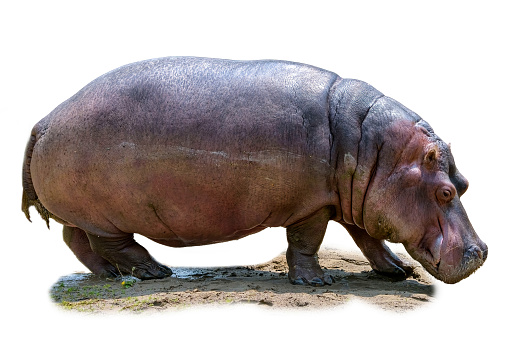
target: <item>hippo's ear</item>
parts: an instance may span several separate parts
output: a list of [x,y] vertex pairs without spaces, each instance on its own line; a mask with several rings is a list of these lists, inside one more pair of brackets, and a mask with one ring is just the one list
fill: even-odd
[[425,155],[423,160],[424,164],[428,167],[434,167],[435,164],[437,160],[439,152],[438,146],[435,144],[430,144],[428,148]]

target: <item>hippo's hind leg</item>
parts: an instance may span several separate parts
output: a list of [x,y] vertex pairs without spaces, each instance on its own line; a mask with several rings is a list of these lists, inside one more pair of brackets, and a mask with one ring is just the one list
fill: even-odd
[[324,274],[318,262],[317,253],[323,239],[331,213],[330,208],[324,208],[305,220],[287,227],[287,239],[289,245],[286,254],[289,270],[288,276],[291,283],[302,285],[308,284],[314,286],[322,286],[326,284],[330,285],[333,282],[331,277]]
[[117,269],[108,261],[92,251],[87,234],[82,230],[80,228],[63,225],[63,237],[64,241],[75,255],[79,261],[87,267],[93,273],[102,277],[110,278],[112,277],[116,277],[118,273]]
[[385,244],[383,240],[376,239],[372,237],[364,230],[355,225],[342,224],[347,230],[355,242],[369,262],[374,271],[380,274],[396,279],[405,279],[413,273],[413,267],[399,259]]
[[172,274],[171,269],[159,263],[153,259],[146,249],[137,243],[134,239],[133,234],[122,233],[109,236],[98,236],[86,233],[93,251],[108,261],[119,270],[124,273],[131,274],[136,277],[144,280],[149,279],[157,279],[166,277]]

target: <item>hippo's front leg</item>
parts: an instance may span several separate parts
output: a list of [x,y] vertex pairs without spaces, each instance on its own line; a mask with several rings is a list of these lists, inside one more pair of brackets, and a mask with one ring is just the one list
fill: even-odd
[[107,260],[119,270],[124,273],[131,274],[136,277],[144,280],[149,279],[155,279],[162,278],[172,275],[171,269],[159,263],[152,258],[146,249],[137,243],[134,239],[133,234],[124,233],[109,237],[100,237],[87,233],[92,250]]
[[383,240],[376,239],[372,237],[364,230],[355,225],[344,224],[342,223],[364,255],[368,260],[370,265],[375,272],[396,279],[404,280],[413,273],[413,267],[399,259],[385,244]]
[[332,278],[329,276],[325,276],[318,262],[317,252],[321,244],[332,212],[329,207],[320,210],[312,216],[305,220],[287,227],[287,239],[289,245],[286,254],[289,270],[289,279],[292,284],[319,286],[328,285],[332,284]]

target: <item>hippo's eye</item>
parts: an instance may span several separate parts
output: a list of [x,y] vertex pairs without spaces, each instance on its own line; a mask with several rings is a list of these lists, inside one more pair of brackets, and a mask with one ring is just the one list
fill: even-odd
[[436,192],[436,196],[439,202],[444,204],[449,202],[453,199],[456,194],[456,191],[453,185],[447,185],[447,184],[440,187],[438,188]]
[[445,189],[442,193],[443,197],[447,199],[448,198],[452,195],[451,191],[446,189],[446,191]]

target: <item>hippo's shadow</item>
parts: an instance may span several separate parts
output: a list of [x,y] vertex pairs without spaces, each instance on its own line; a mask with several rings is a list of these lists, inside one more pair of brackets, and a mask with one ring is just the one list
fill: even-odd
[[330,298],[332,302],[331,306],[337,304],[339,299],[347,300],[350,296],[366,298],[389,295],[423,301],[427,301],[434,295],[434,287],[422,269],[418,268],[415,276],[403,281],[396,281],[373,272],[365,261],[340,255],[332,259],[339,265],[333,265],[329,268],[324,267],[324,272],[334,278],[333,284],[320,287],[291,285],[287,276],[286,260],[281,255],[267,263],[254,266],[218,267],[206,268],[174,267],[172,276],[162,279],[142,281],[130,276],[114,279],[102,279],[88,273],[77,273],[60,278],[52,287],[50,293],[54,301],[58,303],[108,301],[130,298],[145,297],[160,300],[151,304],[160,305],[164,299],[168,302],[184,296],[189,304],[201,303],[192,300],[194,296],[200,295],[210,303],[232,300],[241,302],[245,301],[271,305],[270,296],[276,295],[280,298],[294,298],[299,295],[314,298]]

